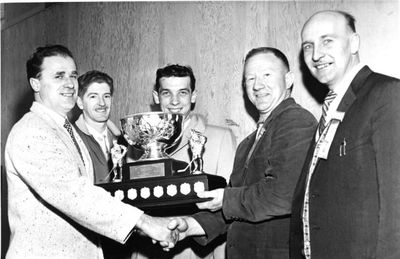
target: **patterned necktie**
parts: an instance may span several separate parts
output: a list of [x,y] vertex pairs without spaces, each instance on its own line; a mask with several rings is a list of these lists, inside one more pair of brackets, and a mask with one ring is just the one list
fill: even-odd
[[78,151],[83,162],[84,163],[83,157],[81,151],[81,150],[77,142],[73,132],[72,126],[68,120],[66,119],[64,123],[63,127],[66,128],[72,140]]
[[324,101],[322,109],[322,114],[319,125],[319,134],[320,136],[323,132],[326,126],[326,119],[327,113],[329,106],[333,100],[334,100],[337,95],[336,93],[331,90],[330,90],[327,95]]

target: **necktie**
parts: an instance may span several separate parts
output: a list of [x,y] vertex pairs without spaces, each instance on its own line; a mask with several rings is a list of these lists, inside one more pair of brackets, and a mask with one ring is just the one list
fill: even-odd
[[78,151],[83,162],[84,163],[83,157],[79,146],[74,135],[72,128],[72,126],[68,120],[66,119],[64,123],[63,127],[66,128],[72,140]]
[[256,137],[254,142],[247,156],[246,163],[246,165],[252,155],[257,144],[264,132],[263,127],[263,123],[265,122],[258,122],[257,125]]
[[326,119],[327,113],[329,106],[333,100],[334,100],[337,95],[335,92],[331,91],[329,91],[324,101],[322,109],[322,114],[319,125],[319,134],[320,136],[323,132],[326,126]]
[[109,159],[110,150],[108,144],[108,139],[106,135],[103,136],[104,153],[107,160]]

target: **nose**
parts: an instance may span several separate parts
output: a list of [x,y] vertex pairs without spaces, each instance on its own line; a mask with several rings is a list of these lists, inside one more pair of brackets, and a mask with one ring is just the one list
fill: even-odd
[[76,82],[76,80],[72,78],[67,77],[65,80],[65,86],[71,88],[75,88]]
[[105,101],[103,97],[100,97],[99,100],[99,104],[100,106],[104,106],[105,105]]
[[258,77],[256,77],[255,80],[253,87],[253,90],[256,91],[262,89],[264,86],[264,80],[262,78]]
[[322,48],[316,45],[313,50],[312,57],[313,61],[315,62],[319,60],[320,58],[324,56],[324,54]]
[[180,100],[179,102],[179,97],[176,95],[172,95],[171,100],[171,104],[175,105],[179,104]]

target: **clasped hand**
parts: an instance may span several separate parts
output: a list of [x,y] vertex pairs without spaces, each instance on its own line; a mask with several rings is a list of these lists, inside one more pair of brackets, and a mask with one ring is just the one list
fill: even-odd
[[188,228],[187,222],[182,218],[171,218],[153,217],[143,214],[139,220],[136,226],[140,234],[146,235],[152,239],[153,243],[159,243],[163,250],[168,251],[175,246],[178,241],[183,239]]

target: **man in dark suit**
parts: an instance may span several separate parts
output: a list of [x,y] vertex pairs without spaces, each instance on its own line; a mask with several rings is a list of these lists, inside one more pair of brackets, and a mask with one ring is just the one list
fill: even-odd
[[282,52],[276,49],[263,47],[252,50],[246,55],[243,78],[243,85],[250,100],[255,106],[259,112],[260,117],[257,130],[243,140],[237,149],[229,187],[208,192],[208,197],[213,197],[212,201],[198,205],[203,209],[209,209],[215,212],[204,211],[193,216],[184,218],[189,227],[187,232],[181,234],[180,239],[192,235],[203,235],[195,239],[200,243],[206,244],[218,236],[227,233],[227,258],[289,258],[289,249],[288,244],[292,194],[305,158],[305,152],[313,135],[316,125],[316,120],[310,113],[296,103],[290,96],[293,80],[293,75],[290,71],[288,61]]
[[290,243],[291,258],[400,258],[400,104],[400,80],[372,72],[368,66],[360,64],[358,51],[360,39],[355,29],[355,18],[347,13],[339,11],[323,11],[315,14],[305,23],[301,36],[305,62],[313,76],[330,90],[324,103],[321,120],[313,142],[308,152],[305,164],[293,197]]

